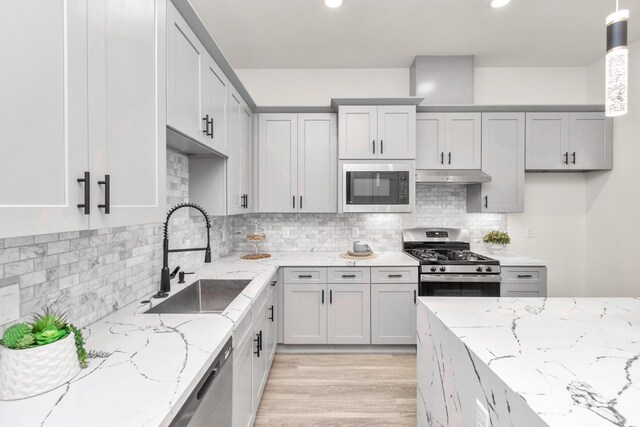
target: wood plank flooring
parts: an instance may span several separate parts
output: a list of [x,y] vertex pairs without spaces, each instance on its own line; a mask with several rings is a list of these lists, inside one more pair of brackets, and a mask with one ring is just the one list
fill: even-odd
[[416,354],[277,354],[268,380],[255,422],[256,426],[386,426],[416,425]]

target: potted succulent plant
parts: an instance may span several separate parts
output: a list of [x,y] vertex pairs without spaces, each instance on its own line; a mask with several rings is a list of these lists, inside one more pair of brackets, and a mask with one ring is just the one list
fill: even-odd
[[76,376],[86,365],[86,352],[84,348],[84,339],[80,330],[66,321],[66,316],[46,308],[42,314],[34,315],[30,322],[14,324],[6,330],[0,342],[0,400],[15,400],[30,397],[49,391],[66,383]]
[[489,250],[493,253],[497,253],[504,250],[509,243],[510,245],[511,239],[507,232],[499,231],[492,231],[484,235],[483,239],[484,243],[488,245]]

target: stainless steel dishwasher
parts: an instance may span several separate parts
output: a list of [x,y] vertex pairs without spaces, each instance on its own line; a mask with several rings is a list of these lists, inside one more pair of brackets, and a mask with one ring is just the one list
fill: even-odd
[[228,427],[232,425],[233,356],[232,339],[230,338],[225,344],[220,353],[207,370],[203,377],[169,426],[175,427]]

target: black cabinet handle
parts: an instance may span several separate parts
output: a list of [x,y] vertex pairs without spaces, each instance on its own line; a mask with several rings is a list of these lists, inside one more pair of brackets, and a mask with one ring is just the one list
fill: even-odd
[[452,154],[450,151],[448,154],[448,164],[451,165],[452,161]]
[[324,304],[325,302],[325,292],[323,289],[321,292],[321,303]]
[[274,306],[272,305],[269,309],[271,313],[270,317],[268,319],[273,322],[274,322]]
[[390,274],[389,273],[388,278],[402,278],[402,274]]
[[78,178],[77,181],[79,183],[84,183],[84,202],[81,204],[77,204],[77,207],[84,209],[84,214],[89,216],[90,212],[90,172],[86,171],[88,172],[84,172],[84,178]]
[[293,197],[292,195],[293,205],[293,209],[297,208],[296,207],[296,199],[295,194]]
[[255,337],[254,341],[256,344],[256,350],[254,353],[258,358],[260,357],[261,343],[261,338],[260,334],[256,334],[256,339]]
[[276,286],[276,285],[278,281],[276,280],[275,280],[271,282],[271,286]]
[[376,153],[375,148],[375,140],[373,140],[372,143],[373,150],[373,154],[374,154]]
[[484,205],[486,209],[487,207],[488,209],[488,195],[484,197],[485,201]]
[[214,119],[212,116],[208,123],[211,127],[210,134],[211,139],[214,139]]
[[520,274],[516,276],[519,278],[531,278],[534,277],[530,274],[524,274],[520,275]]
[[303,207],[303,201],[302,196],[299,196],[299,209],[302,209]]
[[99,204],[98,207],[104,209],[104,213],[106,214],[110,214],[110,175],[106,174],[103,181],[98,181],[99,186],[100,185],[104,185],[105,196],[104,199],[104,204]]
[[444,152],[441,152],[441,157],[440,155],[441,159],[441,164],[444,165]]
[[565,152],[564,155],[564,164],[568,164],[569,161],[568,158],[569,153],[567,152]]
[[261,352],[263,349],[263,332],[264,331],[260,330],[259,335],[259,346]]
[[309,279],[313,277],[312,275],[298,275],[298,278],[305,279]]
[[329,298],[330,296],[329,301],[331,305],[332,303],[332,290],[330,290],[329,293]]
[[413,301],[415,305],[417,302],[417,292],[415,289],[413,292]]
[[354,274],[342,274],[342,278],[354,278],[357,276]]
[[383,140],[381,140],[380,145],[380,154],[383,154]]
[[205,129],[203,131],[204,134],[208,136],[211,136],[209,132],[209,124],[210,126],[209,118],[210,118],[208,114],[206,116],[201,119],[203,120],[205,125]]
[[576,162],[576,152],[573,152],[572,155],[572,164],[574,164],[575,166]]

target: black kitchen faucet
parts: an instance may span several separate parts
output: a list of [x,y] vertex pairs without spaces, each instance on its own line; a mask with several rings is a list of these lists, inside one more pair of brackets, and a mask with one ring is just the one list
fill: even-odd
[[[183,203],[177,205],[170,210],[167,215],[163,230],[164,235],[163,242],[163,264],[161,272],[160,289],[154,298],[163,298],[167,296],[170,291],[170,273],[168,265],[168,253],[174,252],[205,251],[205,263],[211,263],[210,234],[210,230],[211,226],[209,218],[206,212],[201,206],[191,203]],[[206,248],[195,248],[169,249],[168,230],[168,225],[170,218],[174,212],[182,208],[190,208],[188,207],[198,210],[205,217],[207,232],[207,244]]]

